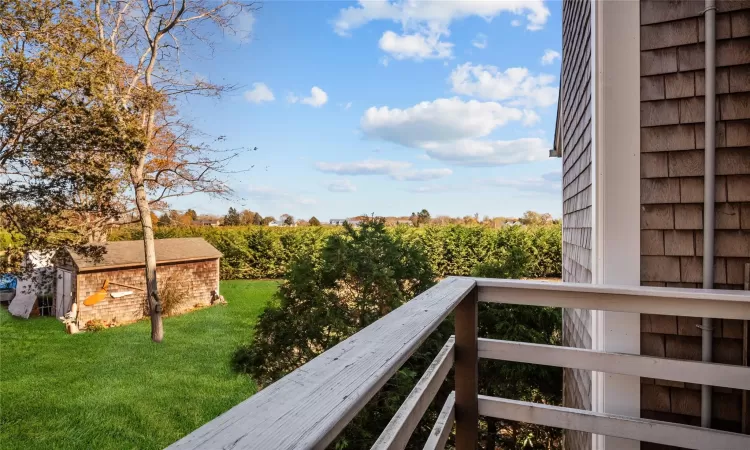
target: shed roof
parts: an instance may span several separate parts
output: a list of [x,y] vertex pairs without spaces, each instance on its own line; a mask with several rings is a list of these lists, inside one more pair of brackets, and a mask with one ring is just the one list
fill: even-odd
[[[87,271],[131,267],[145,266],[145,261],[143,241],[136,240],[134,241],[116,241],[105,244],[106,252],[100,257],[95,258],[77,253],[72,250],[68,250],[74,264],[82,271]],[[154,241],[157,263],[182,262],[220,258],[223,254],[201,237],[195,238],[181,238],[159,239]]]

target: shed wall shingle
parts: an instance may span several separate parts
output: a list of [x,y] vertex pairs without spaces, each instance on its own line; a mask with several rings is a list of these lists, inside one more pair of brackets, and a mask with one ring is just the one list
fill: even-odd
[[[105,322],[128,323],[144,318],[146,299],[144,270],[140,268],[78,273],[76,298],[79,306],[79,326],[84,327],[88,321],[97,319]],[[168,282],[184,294],[184,302],[175,313],[179,313],[199,305],[205,306],[211,303],[211,291],[219,289],[219,259],[204,261],[159,265],[157,269],[157,281],[162,289]],[[110,296],[93,306],[87,306],[83,304],[84,299],[100,289],[107,278],[110,282],[110,292],[133,291],[134,294],[115,299]],[[119,283],[140,288],[140,290],[114,284]]]

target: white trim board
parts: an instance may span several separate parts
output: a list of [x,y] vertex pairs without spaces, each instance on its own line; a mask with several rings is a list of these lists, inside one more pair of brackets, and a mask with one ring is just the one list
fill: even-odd
[[620,353],[604,352],[578,348],[478,338],[478,354],[481,358],[578,369],[637,376],[698,384],[703,384],[735,389],[750,390],[750,368],[744,366],[720,364],[707,362],[661,358]]
[[[639,2],[592,2],[591,20],[592,52],[592,174],[592,275],[594,284],[640,285],[640,19]],[[595,412],[640,417],[640,378],[633,376],[592,372],[592,408]],[[592,311],[592,350],[636,354],[640,354],[640,314]],[[637,450],[641,447],[638,441],[593,434],[593,450]]]
[[[698,450],[745,450],[750,448],[750,436],[742,434],[661,421],[642,419],[535,403],[484,396],[480,394],[478,403],[480,415],[504,419],[588,432],[598,431],[625,442],[639,444],[639,441],[625,439],[632,436],[642,437],[643,441]],[[612,445],[609,440],[606,445]]]

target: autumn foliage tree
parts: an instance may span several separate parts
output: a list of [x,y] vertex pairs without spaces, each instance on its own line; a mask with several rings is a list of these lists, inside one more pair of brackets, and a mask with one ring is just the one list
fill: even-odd
[[261,225],[268,225],[276,220],[275,219],[273,216],[266,216],[268,217],[264,217],[261,222]]
[[220,174],[238,152],[223,149],[222,137],[212,138],[200,132],[175,109],[178,101],[190,96],[219,96],[232,86],[217,85],[181,70],[180,57],[188,48],[198,53],[212,50],[214,33],[248,35],[236,25],[249,22],[240,19],[255,6],[239,0],[81,0],[37,0],[30,2],[11,0],[0,2],[1,63],[0,160],[3,178],[2,213],[21,233],[28,248],[43,249],[82,243],[105,224],[134,207],[143,230],[146,287],[154,341],[160,342],[163,338],[154,246],[152,208],[163,210],[171,198],[196,193],[224,196],[230,191]]
[[256,213],[250,210],[246,209],[239,213],[239,221],[241,225],[253,225]]
[[158,291],[151,208],[174,197],[196,193],[222,196],[229,192],[228,185],[216,174],[227,171],[227,164],[237,153],[218,150],[223,138],[208,139],[174,109],[178,99],[191,96],[219,96],[229,88],[185,73],[180,67],[180,57],[189,48],[196,51],[211,50],[213,31],[245,34],[250,30],[238,30],[236,19],[254,8],[253,4],[237,0],[141,0],[119,1],[93,0],[89,6],[93,9],[97,34],[101,46],[113,55],[132,62],[129,70],[111,74],[110,93],[120,103],[122,116],[136,116],[143,139],[143,146],[125,161],[125,169],[143,230],[145,261],[145,274],[152,328],[152,340],[160,343],[164,335]]
[[9,0],[0,4],[0,212],[7,227],[22,236],[19,244],[5,254],[2,270],[21,270],[18,263],[25,252],[31,250],[51,251],[62,246],[74,247],[80,251],[95,251],[105,234],[107,228],[123,211],[123,161],[144,148],[144,140],[137,123],[120,114],[119,106],[109,91],[111,73],[122,72],[126,66],[121,58],[101,48],[95,30],[92,14],[78,3],[55,0],[39,0],[33,1]]

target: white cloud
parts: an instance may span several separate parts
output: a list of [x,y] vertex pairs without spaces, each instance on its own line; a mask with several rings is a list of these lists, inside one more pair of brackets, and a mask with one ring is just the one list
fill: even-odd
[[538,177],[530,177],[517,179],[501,178],[495,178],[483,181],[490,185],[500,187],[507,187],[515,190],[522,191],[550,193],[561,191],[561,172],[557,171],[544,174]]
[[258,82],[253,83],[253,89],[245,91],[243,95],[245,99],[249,102],[257,104],[274,101],[275,99],[274,95],[270,88],[264,83]]
[[495,129],[511,121],[520,121],[523,117],[523,113],[520,109],[506,107],[494,102],[464,101],[455,97],[447,99],[440,99],[430,102],[423,102],[406,109],[383,107],[372,107],[366,110],[360,121],[361,129],[367,136],[397,143],[405,146],[422,147],[432,142],[440,142],[487,136]]
[[511,21],[511,26],[516,27],[522,26],[521,25],[521,21],[517,19],[515,19]]
[[539,116],[532,110],[522,110],[503,106],[495,102],[464,101],[458,98],[452,98],[420,103],[407,109],[383,107],[370,107],[364,114],[360,121],[361,128],[366,137],[379,139],[422,150],[430,158],[466,166],[501,165],[523,163],[548,159],[549,145],[540,137],[530,137],[512,140],[499,140],[483,139],[510,121],[520,121],[528,125],[538,122]]
[[309,105],[315,107],[320,107],[324,105],[328,100],[328,96],[326,92],[322,89],[317,86],[311,87],[311,96],[301,99],[301,103]]
[[523,123],[526,126],[531,126],[537,123],[542,119],[540,117],[535,111],[526,109],[522,111],[524,116]]
[[475,38],[471,43],[473,46],[479,49],[484,49],[486,48],[488,44],[487,37],[486,35],[482,33],[478,33]]
[[475,166],[493,165],[497,166],[531,162],[535,161],[546,160],[549,154],[549,145],[543,140],[539,138],[522,138],[514,140],[487,140],[465,139],[451,142],[431,143],[423,147],[432,158],[450,162],[458,165]]
[[[288,92],[286,97],[286,101],[291,104],[300,103],[306,104],[317,108],[322,106],[327,103],[328,99],[327,93],[322,89],[317,86],[313,86],[311,89],[311,94],[307,97],[301,98],[292,92]],[[350,101],[349,105],[350,107],[351,103]],[[348,107],[344,108],[348,110]]]
[[409,192],[420,194],[445,193],[446,192],[454,192],[463,190],[462,188],[454,185],[440,185],[432,184],[430,185],[426,185],[418,186],[408,189]]
[[351,101],[344,104],[340,104],[340,105],[344,110],[348,110],[352,107],[353,103]]
[[232,30],[229,35],[230,37],[239,42],[244,43],[250,42],[252,39],[252,34],[255,22],[255,18],[252,12],[248,11],[241,11],[233,17],[229,28]]
[[454,172],[450,169],[446,168],[440,168],[438,169],[427,169],[406,171],[397,173],[391,174],[391,178],[401,181],[425,181],[437,179],[449,176]]
[[388,175],[392,173],[410,168],[411,164],[407,162],[387,160],[375,160],[370,159],[362,161],[338,163],[320,162],[316,163],[316,168],[323,172],[341,175],[370,175],[383,174]]
[[268,186],[248,186],[248,196],[259,202],[267,204],[272,204],[277,208],[285,208],[303,205],[313,205],[317,203],[315,199],[307,196],[295,194],[272,187]]
[[527,29],[532,30],[540,30],[546,23],[551,13],[542,0],[475,1],[444,1],[360,0],[356,6],[351,6],[340,10],[338,17],[333,21],[335,32],[341,35],[349,35],[351,31],[372,21],[381,20],[388,20],[401,24],[405,30],[428,26],[432,28],[440,27],[447,30],[451,22],[471,16],[478,16],[488,21],[500,14],[505,12],[517,15],[525,15],[528,22]]
[[379,41],[379,45],[380,49],[389,54],[395,59],[399,60],[410,59],[418,61],[426,59],[443,59],[452,57],[452,43],[440,41],[440,33],[419,33],[398,35],[392,31],[386,31]]
[[553,64],[555,60],[560,59],[561,57],[560,53],[554,50],[550,49],[546,49],[541,59],[541,64],[544,65],[549,65]]
[[449,176],[453,173],[451,169],[446,168],[424,169],[411,169],[412,165],[410,162],[389,160],[375,160],[369,159],[362,161],[333,163],[327,162],[320,162],[316,163],[316,167],[319,171],[341,175],[357,176],[362,175],[386,175],[395,180],[400,181],[422,181],[433,180]]
[[382,66],[387,67],[388,67],[390,60],[387,56],[384,56],[380,58],[379,62]]
[[531,75],[527,68],[519,67],[511,68],[501,71],[494,66],[474,65],[470,62],[459,66],[451,73],[449,80],[452,85],[452,91],[458,94],[473,96],[488,100],[507,101],[510,106],[544,107],[557,103],[558,89],[554,84],[555,77],[547,74]]
[[356,186],[347,179],[343,179],[341,180],[336,180],[330,183],[329,183],[327,187],[329,191],[334,192],[341,193],[356,192]]
[[531,176],[520,178],[515,178],[501,177],[467,180],[467,183],[459,184],[444,184],[446,183],[420,185],[407,189],[409,192],[423,194],[427,194],[468,191],[472,192],[483,191],[497,191],[497,188],[506,188],[523,193],[541,193],[546,194],[555,193],[559,193],[561,189],[561,171],[547,173],[537,176]]

